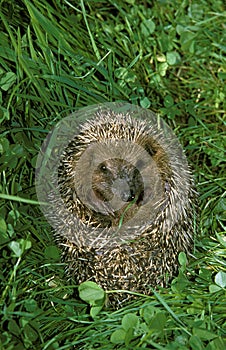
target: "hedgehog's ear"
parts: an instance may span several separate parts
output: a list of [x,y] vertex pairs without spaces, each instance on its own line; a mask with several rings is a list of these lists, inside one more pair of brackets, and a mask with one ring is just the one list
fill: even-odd
[[146,165],[145,161],[142,159],[138,159],[135,166],[138,170],[139,168],[139,171],[143,169]]
[[146,136],[142,143],[142,145],[146,151],[147,151],[150,156],[154,156],[157,152],[158,151],[158,147],[160,147],[158,143],[153,137],[147,136]]

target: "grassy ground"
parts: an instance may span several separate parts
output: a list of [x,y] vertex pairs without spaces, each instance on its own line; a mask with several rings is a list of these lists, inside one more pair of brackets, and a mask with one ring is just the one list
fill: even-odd
[[[223,0],[210,1],[206,0],[182,1],[120,0],[100,1],[26,0],[12,1],[0,0],[0,115],[1,127],[0,150],[0,188],[0,258],[1,320],[0,349],[73,349],[124,349],[221,350],[226,348],[225,332],[226,306],[226,262],[225,217],[226,203],[224,191],[226,187],[225,172],[225,102],[226,98],[225,23],[226,14]],[[151,296],[141,296],[134,302],[117,311],[103,309],[93,320],[85,303],[72,297],[73,288],[63,279],[63,267],[51,235],[51,229],[37,206],[34,182],[36,158],[41,144],[50,129],[59,120],[79,108],[95,103],[122,100],[154,110],[173,127],[185,149],[194,172],[200,196],[201,219],[195,242],[193,257],[186,268],[182,260],[179,274],[167,289],[158,289]]]

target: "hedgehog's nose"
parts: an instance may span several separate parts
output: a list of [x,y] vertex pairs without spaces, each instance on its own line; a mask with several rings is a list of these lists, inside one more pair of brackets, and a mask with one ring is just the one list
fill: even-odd
[[130,194],[127,199],[126,201],[128,202],[132,201],[135,197],[135,195],[134,191],[130,190]]
[[131,190],[127,191],[123,191],[121,194],[121,200],[125,202],[129,202],[133,200],[135,197],[135,196],[131,191]]
[[134,197],[131,191],[130,187],[128,183],[125,179],[120,178],[115,180],[112,186],[112,191],[114,195],[120,198],[123,202],[127,202],[131,201]]

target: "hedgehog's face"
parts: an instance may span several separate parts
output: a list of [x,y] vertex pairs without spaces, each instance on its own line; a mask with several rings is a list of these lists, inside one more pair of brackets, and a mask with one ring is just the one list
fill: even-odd
[[129,163],[125,160],[117,158],[112,158],[114,159],[109,159],[101,163],[94,172],[92,180],[92,187],[95,194],[99,200],[106,202],[111,202],[112,210],[115,211],[114,205],[117,203],[127,203],[134,200],[137,204],[142,200],[144,192],[144,187],[143,183],[142,178],[139,171],[136,167]]
[[[104,142],[93,142],[80,151],[80,143],[78,153],[76,153],[77,143],[73,144],[67,157],[63,164],[61,172],[59,175],[63,180],[60,190],[64,197],[64,201],[70,209],[78,215],[82,221],[90,225],[97,225],[103,227],[117,226],[122,222],[128,224],[132,220],[136,221],[136,216],[139,211],[139,220],[150,220],[159,209],[165,200],[164,191],[164,179],[160,170],[159,164],[162,158],[160,152],[154,149],[147,138],[142,138],[138,143],[122,140],[111,140]],[[163,174],[167,172],[164,169]]]

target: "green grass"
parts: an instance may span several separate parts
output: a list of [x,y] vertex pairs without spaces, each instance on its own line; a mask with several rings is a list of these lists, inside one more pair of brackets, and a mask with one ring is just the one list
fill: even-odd
[[[225,190],[225,103],[226,97],[225,22],[226,14],[223,0],[145,1],[126,0],[94,1],[33,0],[8,1],[0,0],[0,119],[1,123],[0,148],[0,193],[0,263],[1,319],[0,349],[8,350],[33,349],[114,349],[223,350],[226,346],[226,266],[225,213],[226,209]],[[175,131],[184,147],[195,176],[200,196],[200,222],[197,229],[194,251],[187,267],[181,258],[179,273],[168,288],[155,290],[150,296],[141,296],[118,311],[103,309],[92,319],[86,303],[73,297],[73,286],[67,284],[63,277],[63,266],[52,238],[51,231],[37,204],[34,183],[36,158],[43,140],[54,125],[61,119],[79,108],[93,104],[121,100],[152,109],[164,118]]]

